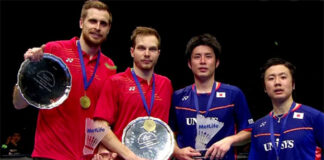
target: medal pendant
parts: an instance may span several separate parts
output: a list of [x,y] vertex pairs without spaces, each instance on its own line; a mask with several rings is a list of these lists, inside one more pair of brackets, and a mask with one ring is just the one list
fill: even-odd
[[90,107],[91,103],[90,98],[85,95],[86,96],[82,96],[80,99],[80,104],[83,109],[88,109]]
[[155,124],[154,120],[148,119],[147,118],[144,122],[143,126],[146,131],[150,132],[154,131],[156,127],[156,122]]

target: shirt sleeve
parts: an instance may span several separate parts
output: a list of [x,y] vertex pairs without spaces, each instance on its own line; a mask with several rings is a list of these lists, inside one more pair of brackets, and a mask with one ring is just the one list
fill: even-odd
[[256,151],[256,147],[255,147],[253,138],[252,137],[251,146],[250,144],[250,149],[248,157],[248,160],[258,160],[259,156],[258,157],[258,152]]
[[112,79],[110,78],[108,78],[105,83],[103,88],[100,94],[96,107],[94,115],[95,120],[96,119],[102,119],[107,121],[110,125],[114,124],[115,120],[115,113],[117,112],[117,108],[118,94],[117,95],[118,89],[118,85],[115,85]]
[[43,51],[44,53],[48,53],[59,57],[61,56],[60,54],[61,52],[59,51],[63,49],[61,48],[64,48],[64,46],[58,42],[56,41],[53,41],[46,43]]
[[317,145],[321,148],[324,149],[324,135],[323,137],[324,133],[324,113],[323,113],[319,111],[319,113],[316,117],[314,123],[314,132]]
[[51,52],[54,52],[52,51],[54,46],[55,46],[54,43],[55,42],[50,42],[46,43],[46,44],[43,50],[44,54],[45,53],[55,54]]
[[250,126],[253,122],[253,120],[250,113],[246,99],[243,93],[239,88],[237,93],[236,93],[234,101],[235,105],[235,120],[238,125],[238,131],[245,130],[249,131],[251,126]]
[[177,121],[176,117],[175,102],[175,94],[173,94],[172,99],[172,103],[170,108],[169,119],[169,124],[170,128],[174,131],[172,132],[176,132],[177,131],[176,127],[177,129],[177,125],[176,121]]
[[254,128],[254,125],[256,124],[251,124],[250,126],[252,129],[251,137],[250,150],[248,156],[248,160],[256,160],[265,159],[261,157],[260,154],[262,152],[258,151],[258,148],[256,144],[256,138],[254,138],[255,133],[253,132]]

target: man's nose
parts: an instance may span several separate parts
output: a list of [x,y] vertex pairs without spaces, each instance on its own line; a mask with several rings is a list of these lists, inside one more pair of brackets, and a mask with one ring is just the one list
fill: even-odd
[[206,61],[206,60],[205,56],[201,56],[200,62],[203,63],[207,62]]

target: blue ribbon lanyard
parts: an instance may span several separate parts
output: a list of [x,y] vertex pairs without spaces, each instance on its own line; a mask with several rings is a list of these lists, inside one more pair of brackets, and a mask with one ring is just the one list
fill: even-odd
[[273,120],[274,112],[271,113],[273,114],[269,116],[270,118],[270,138],[274,149],[277,157],[277,160],[279,159],[279,157],[281,146],[283,134],[283,131],[285,127],[287,120],[289,117],[289,115],[291,111],[294,107],[296,104],[297,103],[293,102],[288,112],[286,117],[285,118],[281,127],[280,130],[279,134],[280,134],[279,138],[278,147],[275,142],[274,129]]
[[151,99],[150,108],[148,108],[144,94],[139,82],[133,69],[132,70],[132,75],[135,81],[137,87],[140,93],[142,101],[146,110],[148,114],[149,117],[151,115],[151,111],[153,107],[154,100],[155,90],[155,77],[153,72],[152,79],[153,81],[152,86],[152,90]]
[[82,73],[83,77],[84,87],[85,91],[86,91],[92,82],[94,78],[96,71],[98,67],[100,56],[100,51],[99,49],[97,59],[93,74],[92,75],[89,80],[88,82],[87,79],[86,70],[83,58],[82,53],[80,42],[78,39],[77,44],[78,50],[80,62],[81,64]]
[[[212,101],[213,101],[216,90],[216,82],[214,82],[212,89],[212,91],[207,104],[205,116],[207,115],[209,110],[211,106]],[[196,86],[194,86],[194,93],[193,91],[194,99],[195,107],[198,115],[199,113],[200,115],[199,110],[200,112],[199,108],[198,99]]]

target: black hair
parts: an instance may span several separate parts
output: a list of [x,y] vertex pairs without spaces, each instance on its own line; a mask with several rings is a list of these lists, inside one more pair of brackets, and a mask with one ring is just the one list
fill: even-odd
[[277,65],[282,65],[286,66],[289,70],[291,74],[293,82],[295,82],[295,77],[296,67],[290,62],[281,58],[272,58],[268,59],[264,65],[260,68],[261,74],[261,80],[264,81],[265,71],[272,66]]
[[196,47],[200,45],[206,45],[212,48],[214,51],[216,59],[220,59],[221,50],[221,46],[219,42],[217,41],[216,37],[208,33],[204,33],[206,34],[199,35],[191,38],[187,44],[185,53],[187,60],[190,60],[192,52],[194,49]]

